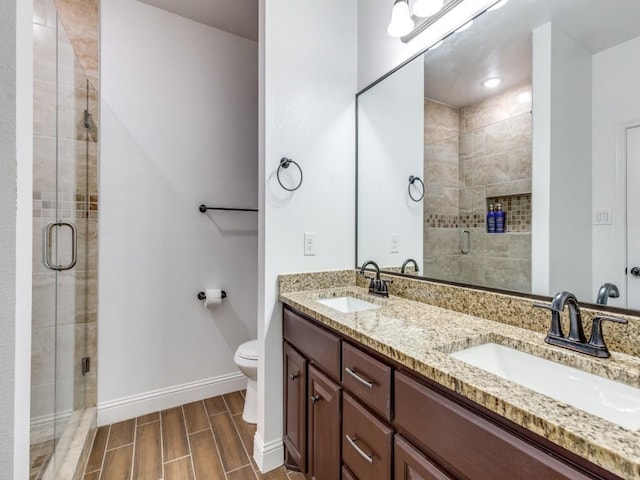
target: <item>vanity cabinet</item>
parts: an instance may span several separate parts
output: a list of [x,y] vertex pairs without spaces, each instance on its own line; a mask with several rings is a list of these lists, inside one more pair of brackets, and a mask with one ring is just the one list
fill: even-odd
[[302,471],[306,471],[307,463],[306,434],[307,430],[306,423],[307,381],[307,360],[298,352],[287,343],[284,344],[284,371],[285,385],[284,396],[286,408],[284,413],[284,441],[290,461],[299,466]]
[[285,376],[284,389],[284,441],[287,452],[287,464],[292,467],[296,467],[311,480],[335,480],[340,478],[341,466],[341,445],[342,389],[339,383],[341,359],[341,338],[314,324],[292,311],[285,309],[283,318],[284,350],[284,372]]
[[430,480],[485,479],[536,480],[585,479],[622,480],[616,476],[487,409],[413,372],[376,352],[286,307],[284,311],[285,425],[285,442],[289,467],[297,466],[309,480]]
[[340,472],[340,451],[341,387],[320,372],[313,366],[309,366],[308,437],[309,478],[313,480],[334,480],[339,478]]
[[452,480],[452,477],[449,476],[432,462],[422,453],[408,442],[400,435],[396,435],[394,441],[394,476],[395,480]]

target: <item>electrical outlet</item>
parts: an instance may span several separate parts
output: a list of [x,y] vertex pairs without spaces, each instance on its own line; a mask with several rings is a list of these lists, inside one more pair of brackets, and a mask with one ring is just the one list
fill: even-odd
[[395,233],[391,235],[390,253],[399,253],[400,249],[400,235]]
[[316,256],[316,233],[312,232],[305,232],[304,235],[304,256]]
[[610,209],[598,209],[593,211],[593,225],[612,225],[612,214]]

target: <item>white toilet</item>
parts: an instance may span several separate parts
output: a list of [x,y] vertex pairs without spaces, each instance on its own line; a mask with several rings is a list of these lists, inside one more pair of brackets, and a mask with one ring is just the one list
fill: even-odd
[[243,412],[243,420],[253,424],[257,423],[257,380],[258,346],[257,340],[253,340],[244,343],[239,346],[235,353],[234,360],[239,369],[248,379],[245,400],[245,404]]

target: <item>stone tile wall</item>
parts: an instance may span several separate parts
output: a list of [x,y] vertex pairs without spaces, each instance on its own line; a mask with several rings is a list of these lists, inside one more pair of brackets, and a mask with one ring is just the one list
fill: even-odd
[[[513,88],[473,105],[456,108],[425,98],[425,151],[424,254],[425,276],[438,279],[530,292],[531,284],[530,246],[531,184],[531,85],[527,83]],[[500,196],[507,216],[507,234],[487,234],[485,222],[488,205]],[[471,237],[471,252],[465,256],[461,252],[461,229],[469,230]],[[509,224],[512,213],[514,224]]]

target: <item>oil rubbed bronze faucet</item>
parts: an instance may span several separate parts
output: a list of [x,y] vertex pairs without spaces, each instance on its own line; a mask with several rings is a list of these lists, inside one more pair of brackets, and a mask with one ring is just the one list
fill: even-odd
[[419,272],[419,268],[417,263],[415,259],[411,258],[407,258],[403,263],[401,267],[401,272],[403,275],[408,264],[413,263],[414,267],[414,272],[417,273]]
[[[533,307],[544,308],[551,310],[551,322],[550,329],[545,339],[546,343],[575,351],[602,358],[611,357],[604,340],[602,330],[602,321],[609,321],[624,324],[629,322],[625,319],[603,316],[595,316],[592,321],[592,333],[587,342],[584,332],[580,309],[576,296],[569,292],[563,291],[555,295],[551,305],[534,303]],[[568,307],[570,328],[569,335],[565,337],[561,325],[561,315],[566,305]]]
[[[375,295],[383,297],[388,297],[388,284],[393,282],[380,279],[380,270],[377,264],[373,261],[369,260],[364,263],[361,267],[360,274],[370,279],[369,289],[369,293]],[[365,268],[370,265],[376,269],[376,277],[367,277],[365,274]]]

